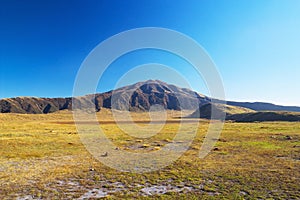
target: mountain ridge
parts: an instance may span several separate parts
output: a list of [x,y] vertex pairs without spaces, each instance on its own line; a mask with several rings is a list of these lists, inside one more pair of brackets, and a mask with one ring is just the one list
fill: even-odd
[[[175,85],[166,83],[159,80],[146,80],[148,81],[139,82],[102,93],[90,94],[80,97],[64,97],[49,98],[27,97],[17,97],[0,99],[0,113],[9,113],[44,114],[55,112],[61,110],[72,110],[72,100],[78,105],[87,105],[94,106],[96,111],[98,111],[102,108],[136,111],[148,111],[153,105],[158,104],[169,110],[197,110],[199,107],[211,102],[210,98],[187,88],[181,88]],[[214,100],[214,102],[223,104],[225,103],[230,106],[235,106],[250,109],[256,111],[279,111],[300,112],[300,107],[294,106],[284,106],[261,102],[241,102],[218,100]]]

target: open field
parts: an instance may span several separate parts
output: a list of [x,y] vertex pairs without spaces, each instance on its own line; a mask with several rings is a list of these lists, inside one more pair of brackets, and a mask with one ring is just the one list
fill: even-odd
[[[204,159],[198,158],[199,150],[208,128],[208,121],[201,120],[197,135],[188,151],[178,160],[169,166],[158,171],[140,174],[121,172],[110,168],[95,160],[87,151],[81,142],[76,130],[71,113],[66,111],[57,113],[40,115],[14,114],[0,114],[0,199],[10,199],[14,198],[25,199],[78,199],[106,197],[110,199],[127,198],[145,199],[150,198],[173,199],[178,196],[183,199],[300,199],[300,122],[233,123],[227,122],[214,150]],[[109,110],[103,110],[98,114],[98,119],[103,122],[101,126],[105,133],[121,150],[142,152],[147,151],[154,151],[171,141],[179,126],[176,112],[168,112],[168,121],[159,134],[149,138],[134,138],[122,132],[116,124],[111,123],[112,117]],[[147,113],[133,113],[131,117],[141,125],[146,124],[149,117]],[[186,122],[186,132],[196,126],[198,120]]]

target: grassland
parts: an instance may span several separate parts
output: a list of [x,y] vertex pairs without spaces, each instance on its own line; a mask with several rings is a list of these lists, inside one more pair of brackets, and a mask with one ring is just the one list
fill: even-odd
[[[184,199],[300,199],[300,122],[226,123],[223,131],[213,151],[204,159],[198,158],[200,147],[208,128],[208,121],[201,120],[197,135],[188,151],[178,160],[169,166],[158,171],[140,174],[120,172],[103,165],[92,157],[82,144],[72,121],[72,114],[67,111],[44,115],[0,114],[0,199],[26,198],[41,199],[52,199],[97,198],[103,196],[109,199],[129,198],[144,199],[152,198],[169,199],[179,198]],[[113,123],[102,123],[101,127],[109,138],[122,150],[135,151],[154,151],[170,142],[179,125],[173,117],[177,116],[177,112],[168,112],[169,122],[163,128],[160,133],[150,138],[134,138],[124,133]],[[132,117],[142,125],[150,117],[145,113],[133,113]],[[112,120],[111,112],[104,110],[98,114],[99,121],[108,122]],[[195,127],[197,122],[190,122],[186,124],[191,128]]]

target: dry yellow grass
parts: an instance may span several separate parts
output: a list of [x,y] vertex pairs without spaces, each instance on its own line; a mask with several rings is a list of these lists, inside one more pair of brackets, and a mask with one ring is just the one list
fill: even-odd
[[[197,131],[197,135],[190,148],[181,158],[166,168],[153,172],[140,174],[120,172],[105,166],[93,158],[83,146],[72,122],[73,118],[71,112],[62,112],[44,115],[34,115],[0,114],[0,199],[8,199],[30,195],[34,198],[59,199],[72,199],[80,197],[90,190],[97,188],[109,192],[107,198],[154,198],[171,199],[178,197],[185,199],[199,198],[222,199],[265,199],[269,198],[284,199],[300,199],[300,123],[279,122],[275,123],[226,123],[224,129],[215,149],[204,160],[197,157],[208,126],[208,121],[202,121]],[[178,129],[179,123],[170,123],[165,125],[159,134],[149,138],[135,138],[123,133],[113,122],[101,125],[107,136],[122,150],[135,151],[154,151],[158,150],[170,141]],[[182,192],[169,191],[162,195],[149,196],[141,190],[145,187],[164,186],[183,188]],[[110,110],[102,110],[98,115],[99,121],[109,121],[113,120]],[[150,116],[146,113],[132,113],[133,120],[147,121]],[[168,112],[168,118],[169,122],[179,120],[172,117],[179,117],[179,112]],[[187,123],[186,131],[192,130],[197,123]],[[122,185],[116,185],[118,181]],[[140,146],[144,148],[134,148]]]

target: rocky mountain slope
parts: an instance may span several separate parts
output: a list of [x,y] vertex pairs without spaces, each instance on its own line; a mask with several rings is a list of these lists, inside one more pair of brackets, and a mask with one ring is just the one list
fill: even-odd
[[[93,95],[88,95],[74,99],[76,102],[76,107],[80,105],[84,106],[89,105],[93,105],[98,112],[101,108],[112,108],[121,110],[140,111],[148,111],[152,105],[158,104],[162,106],[166,109],[175,110],[193,110],[199,106],[210,101],[211,100],[207,97],[185,88],[180,88],[174,85],[171,85],[161,81],[155,80],[156,81],[150,80],[138,83],[107,92]],[[34,114],[49,113],[66,109],[72,110],[72,98],[46,98],[24,97],[18,97],[16,98],[8,98],[0,100],[0,113],[27,113]]]
[[[84,106],[88,105],[98,111],[102,108],[136,111],[147,111],[154,105],[158,104],[166,109],[175,110],[196,110],[205,105],[211,102],[210,98],[189,89],[179,87],[157,80],[150,80],[143,82],[139,82],[135,84],[123,87],[110,91],[93,95],[88,95],[81,97],[77,97],[73,100],[76,102],[76,106],[80,105]],[[21,113],[38,114],[55,112],[59,110],[72,109],[72,98],[46,98],[24,97],[19,97],[15,98],[0,99],[0,113]],[[226,112],[230,110],[248,110],[260,111],[264,110],[275,111],[287,111],[300,112],[300,107],[291,107],[281,106],[265,103],[228,102],[228,104]],[[208,105],[205,109],[202,113],[208,113],[209,109]],[[220,100],[219,103],[223,103],[225,102]],[[203,114],[201,115],[208,118]]]
[[70,98],[46,98],[24,97],[16,97],[18,98],[13,98],[1,99],[0,102],[0,112],[3,113],[25,113],[32,114],[49,113],[54,112],[59,110],[70,109],[72,104],[72,99]]
[[152,105],[158,104],[162,106],[166,109],[175,110],[195,110],[199,104],[201,105],[205,104],[211,100],[207,97],[185,88],[180,88],[174,85],[171,85],[161,81],[155,80],[149,80],[144,82],[139,82],[135,84],[127,86],[105,93],[96,95],[95,102],[97,108],[105,107],[106,108],[112,108],[122,110],[127,110],[136,111],[138,110],[145,111],[149,110]]

